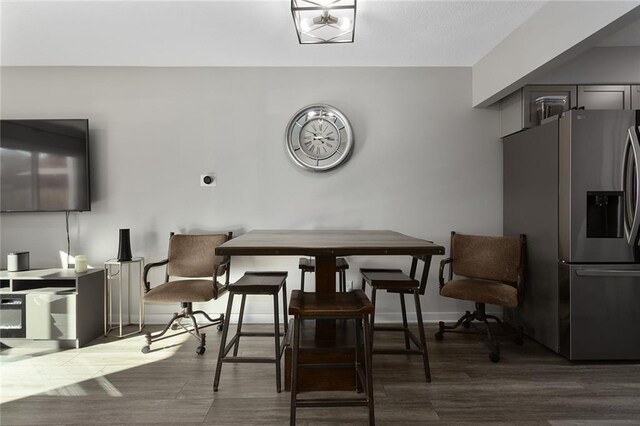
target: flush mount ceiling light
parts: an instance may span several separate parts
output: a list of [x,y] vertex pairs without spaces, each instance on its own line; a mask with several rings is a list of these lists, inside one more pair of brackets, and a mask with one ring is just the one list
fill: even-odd
[[355,28],[356,0],[291,0],[291,9],[298,37],[300,44],[350,43],[354,41]]

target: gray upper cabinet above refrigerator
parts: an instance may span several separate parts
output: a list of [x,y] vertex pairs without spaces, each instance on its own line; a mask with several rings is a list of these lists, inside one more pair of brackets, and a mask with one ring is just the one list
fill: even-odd
[[[583,108],[587,110],[619,110],[640,109],[640,85],[621,84],[617,85],[597,85],[527,85],[500,100],[501,122],[500,136],[505,137],[525,129],[534,127],[540,124],[541,115],[538,110],[544,103],[536,104],[536,100],[550,96],[552,100],[565,98],[564,111],[575,108]],[[552,111],[551,115],[556,112]]]
[[564,111],[577,107],[577,94],[575,85],[528,85],[504,98],[501,102],[501,138],[514,133],[523,129],[535,127],[539,124],[539,118],[536,106],[536,100],[545,97],[552,97],[564,99]]
[[631,108],[631,85],[578,85],[577,106],[589,110],[623,110]]

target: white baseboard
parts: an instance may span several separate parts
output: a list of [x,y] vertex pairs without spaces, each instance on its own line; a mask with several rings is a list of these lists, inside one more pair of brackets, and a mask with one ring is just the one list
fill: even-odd
[[[426,312],[422,314],[424,323],[436,323],[443,321],[448,323],[457,321],[465,312]],[[244,323],[249,324],[269,324],[273,323],[273,313],[245,313],[244,319]],[[380,313],[376,315],[376,323],[402,323],[402,317],[400,313]],[[145,317],[146,324],[165,324],[169,322],[172,316],[171,314],[147,314]],[[416,323],[416,317],[415,313],[408,313],[408,321]],[[488,312],[486,313],[501,317],[503,312],[497,312]],[[237,323],[237,314],[232,314],[232,323]],[[137,316],[132,316],[132,320],[137,323],[138,319]],[[218,314],[208,313],[214,317]]]

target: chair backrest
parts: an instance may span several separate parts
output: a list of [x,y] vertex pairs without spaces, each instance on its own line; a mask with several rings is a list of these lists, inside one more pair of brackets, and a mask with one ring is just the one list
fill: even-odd
[[452,272],[461,276],[512,283],[516,283],[521,272],[524,260],[524,236],[516,237],[500,237],[467,235],[452,233],[451,244],[451,256],[453,260]]
[[[221,257],[215,256],[215,249],[225,242],[231,239],[231,234],[210,234],[204,235],[176,234],[171,233],[169,242],[167,272],[168,276],[176,276],[192,278],[199,277],[213,277],[214,273],[214,266]],[[222,271],[220,275],[227,271]]]

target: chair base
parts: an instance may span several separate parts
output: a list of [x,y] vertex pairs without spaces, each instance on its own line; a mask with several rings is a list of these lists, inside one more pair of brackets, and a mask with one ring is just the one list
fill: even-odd
[[[522,327],[516,330],[506,324],[496,316],[486,314],[486,308],[484,303],[477,303],[475,312],[466,311],[464,315],[452,326],[448,326],[442,321],[439,322],[439,329],[435,334],[436,340],[441,341],[444,337],[445,330],[450,332],[461,325],[465,328],[473,328],[477,334],[482,334],[490,352],[488,357],[491,361],[496,363],[500,361],[500,348],[499,343],[494,339],[494,335],[491,331],[488,319],[491,319],[500,325],[503,331],[503,335],[508,335],[514,338],[514,342],[518,345],[522,345],[524,343]],[[483,330],[479,329],[473,321],[482,321],[485,325]]]
[[[142,347],[141,352],[146,354],[151,351],[151,344],[165,339],[187,333],[191,334],[195,338],[201,342],[196,349],[196,353],[200,355],[204,354],[206,350],[206,334],[200,332],[200,330],[214,325],[218,325],[218,331],[221,331],[224,324],[224,314],[220,314],[216,319],[212,318],[205,312],[201,310],[193,311],[191,302],[184,302],[182,313],[174,313],[170,322],[166,325],[164,329],[158,332],[145,334],[146,344]],[[202,315],[210,324],[199,325],[196,319],[195,315]],[[181,320],[187,318],[192,322],[192,327],[188,327],[182,324]],[[182,331],[164,336],[169,329],[176,330],[182,327]]]

